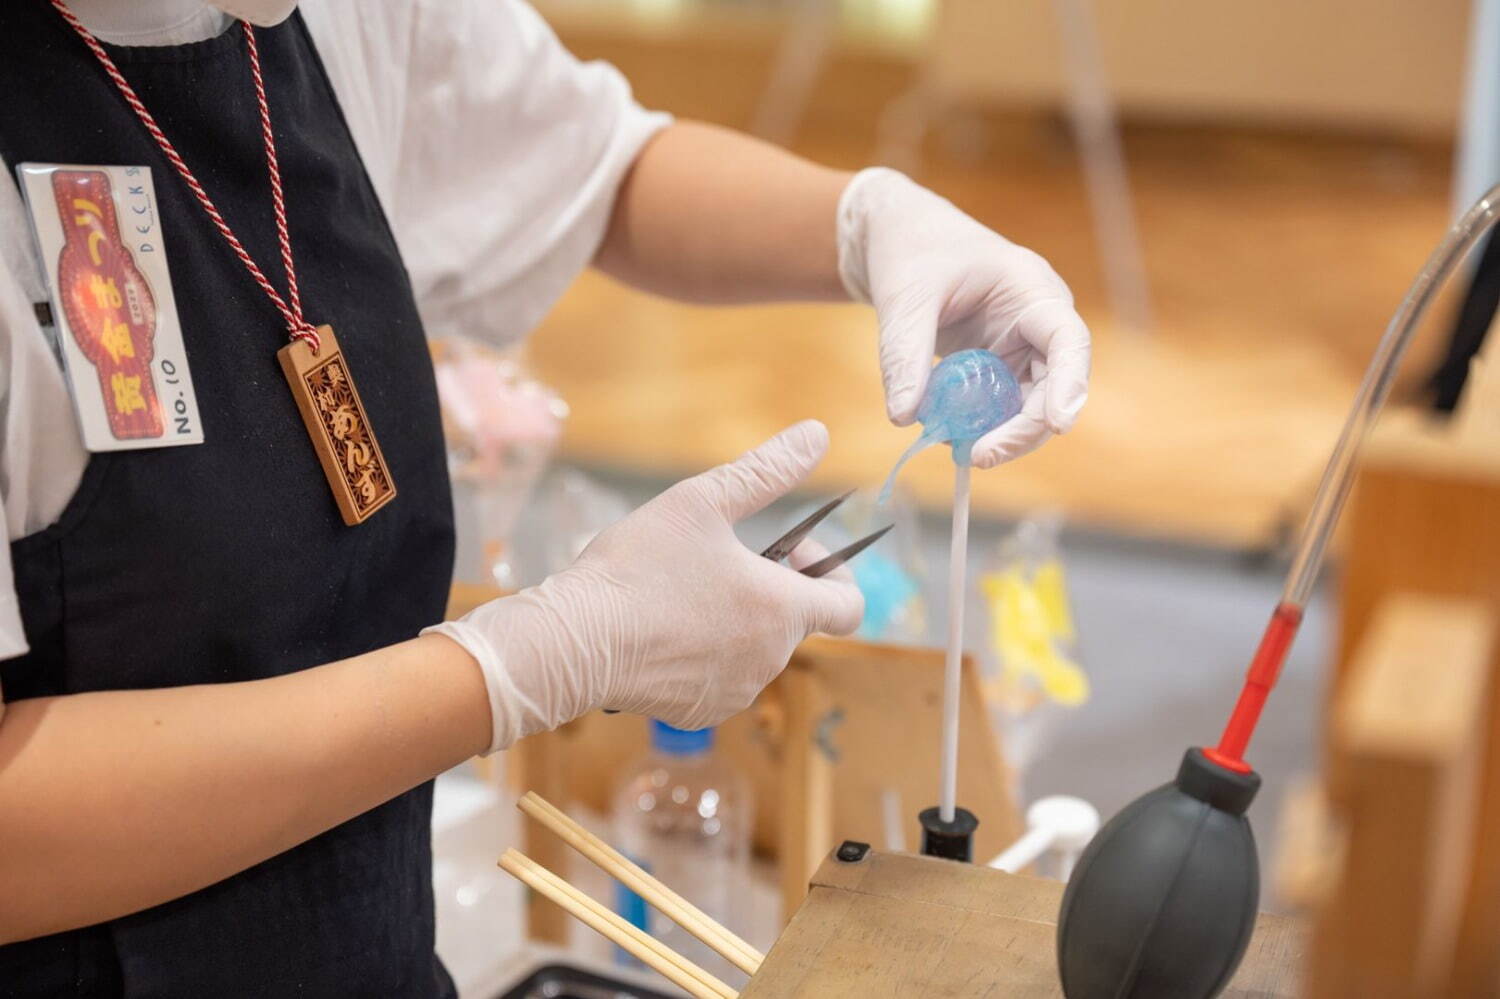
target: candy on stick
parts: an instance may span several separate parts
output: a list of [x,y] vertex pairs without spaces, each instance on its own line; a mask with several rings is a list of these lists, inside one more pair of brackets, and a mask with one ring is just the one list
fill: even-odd
[[982,437],[1016,415],[1021,409],[1021,390],[1013,374],[999,358],[986,350],[972,349],[950,354],[934,368],[917,414],[924,428],[921,436],[898,460],[882,490],[882,502],[888,497],[900,468],[917,452],[936,443],[950,443],[956,468],[950,561],[948,637],[943,703],[942,754],[939,806],[922,812],[923,853],[963,860],[972,858],[972,835],[978,820],[956,805],[956,788],[969,507],[969,473],[973,445]]

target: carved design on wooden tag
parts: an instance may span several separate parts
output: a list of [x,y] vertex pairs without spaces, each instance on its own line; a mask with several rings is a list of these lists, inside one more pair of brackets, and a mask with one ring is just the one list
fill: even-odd
[[349,526],[362,522],[396,496],[396,488],[368,420],[348,368],[330,326],[319,326],[320,351],[315,355],[305,341],[297,340],[280,349],[277,354],[343,519]]

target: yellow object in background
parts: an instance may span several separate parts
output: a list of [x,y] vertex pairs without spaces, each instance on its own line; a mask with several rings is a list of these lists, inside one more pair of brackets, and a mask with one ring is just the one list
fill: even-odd
[[1060,560],[1054,557],[1048,559],[1038,566],[1033,576],[1032,585],[1046,614],[1051,632],[1059,639],[1071,643],[1075,637],[1074,625],[1067,593],[1064,569]]
[[1003,689],[995,692],[1002,703],[1014,702],[1018,691],[1029,686],[1038,689],[1045,698],[1067,707],[1079,706],[1089,698],[1089,680],[1080,665],[1064,653],[1072,645],[1075,634],[1062,564],[1055,556],[1042,561],[1028,576],[1019,558],[1010,565],[980,577],[979,586],[990,608],[991,643],[1000,662],[1000,674],[996,682]]

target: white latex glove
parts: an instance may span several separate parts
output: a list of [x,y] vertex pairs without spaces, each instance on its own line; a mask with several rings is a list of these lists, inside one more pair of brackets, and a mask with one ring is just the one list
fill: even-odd
[[1090,358],[1090,334],[1074,308],[1070,290],[1041,256],[994,233],[942,198],[893,170],[873,167],[856,174],[841,196],[837,220],[840,275],[851,297],[875,306],[880,329],[880,359],[890,420],[902,427],[913,422],[935,357],[968,348],[986,348],[1003,359],[1020,381],[1024,401],[1021,413],[980,440],[973,449],[973,464],[988,468],[1032,451],[1054,434],[1070,430],[1086,400]]
[[[521,593],[485,604],[460,620],[426,629],[456,640],[478,661],[484,674],[492,711],[494,752],[531,733],[553,728],[600,707],[648,715],[687,730],[713,725],[748,706],[786,664],[794,648],[813,631],[851,634],[863,617],[863,598],[846,570],[815,580],[760,556],[739,542],[732,525],[788,492],[808,474],[828,448],[827,430],[818,422],[808,421],[795,425],[735,461],[678,483],[599,535],[570,567]],[[807,544],[788,560],[798,568],[820,557],[820,548]]]

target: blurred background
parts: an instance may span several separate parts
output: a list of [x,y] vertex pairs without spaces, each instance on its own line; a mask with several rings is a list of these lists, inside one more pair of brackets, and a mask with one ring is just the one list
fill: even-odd
[[[644,105],[749,131],[819,161],[851,169],[880,162],[903,169],[1006,237],[1044,254],[1071,286],[1096,339],[1091,399],[1076,429],[1019,462],[975,476],[967,646],[981,661],[986,699],[1019,808],[1045,794],[1081,795],[1106,817],[1173,773],[1185,746],[1214,741],[1282,584],[1285,559],[1373,347],[1407,287],[1456,213],[1496,177],[1500,36],[1494,4],[1445,1],[1268,0],[1255,4],[1098,0],[534,0],[574,53],[618,65]],[[878,485],[915,434],[884,419],[872,311],[856,304],[703,309],[655,299],[590,272],[578,281],[502,375],[545,414],[521,451],[507,450],[501,494],[482,470],[463,485],[471,451],[454,451],[466,531],[459,576],[513,587],[538,581],[606,522],[678,479],[730,458],[798,419],[815,416],[830,427],[833,448],[803,492],[744,525],[747,544],[775,537],[817,499]],[[941,645],[952,476],[947,449],[931,449],[902,473],[896,534],[859,582],[884,610],[864,636],[909,645]],[[1336,553],[1251,751],[1267,787],[1250,812],[1267,857],[1276,852],[1285,796],[1320,769],[1325,688],[1338,634]],[[1435,406],[1434,373],[1446,355],[1466,280],[1449,289],[1406,361],[1393,402],[1421,411]],[[1036,626],[1047,655],[1029,657],[1017,632]],[[858,507],[836,529],[857,537],[871,513]],[[1283,905],[1268,880],[1267,907]]]

